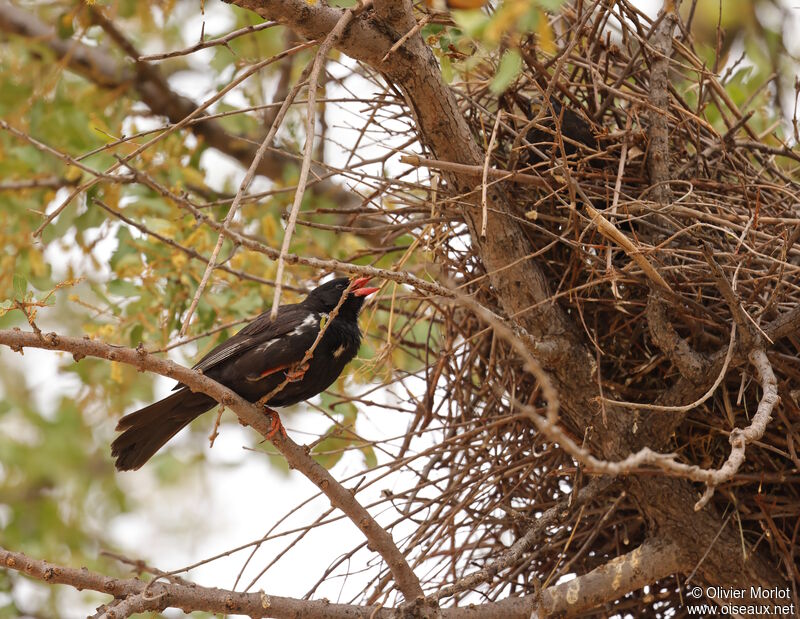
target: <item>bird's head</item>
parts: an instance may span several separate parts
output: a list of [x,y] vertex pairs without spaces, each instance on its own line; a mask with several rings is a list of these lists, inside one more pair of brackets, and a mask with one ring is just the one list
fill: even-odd
[[347,294],[347,298],[339,309],[338,315],[343,317],[350,316],[357,316],[367,296],[377,291],[377,287],[367,287],[370,277],[363,277],[351,279],[344,277],[334,279],[323,284],[311,291],[302,303],[315,311],[330,313],[338,304],[343,294]]

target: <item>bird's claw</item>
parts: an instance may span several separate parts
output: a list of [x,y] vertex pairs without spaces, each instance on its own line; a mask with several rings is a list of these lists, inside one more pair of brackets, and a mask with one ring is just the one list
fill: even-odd
[[270,427],[264,438],[271,441],[279,431],[284,438],[287,438],[287,433],[283,425],[277,412],[265,406],[265,412],[270,418]]
[[305,374],[309,367],[308,363],[301,366],[296,366],[286,371],[286,377],[289,382],[297,382],[303,379]]

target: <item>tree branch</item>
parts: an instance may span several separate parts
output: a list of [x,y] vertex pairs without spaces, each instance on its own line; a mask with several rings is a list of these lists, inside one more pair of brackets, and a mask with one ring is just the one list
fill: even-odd
[[[256,617],[332,619],[398,619],[398,609],[332,603],[326,600],[301,600],[259,592],[245,593],[184,583],[113,578],[82,568],[71,568],[36,559],[0,547],[0,565],[49,584],[65,584],[81,590],[92,590],[113,596],[122,603],[106,606],[99,615],[102,619],[122,619],[133,612],[162,611],[171,607],[181,609],[185,612],[200,611]],[[499,602],[438,610],[441,619],[523,619],[552,616],[571,617],[605,602],[613,601],[629,590],[645,586],[688,567],[679,548],[656,540],[647,542],[637,549],[571,581],[545,589],[540,594],[508,598]]]
[[[264,437],[270,432],[270,422],[259,407],[244,400],[234,392],[201,373],[148,353],[141,346],[137,349],[113,345],[87,338],[77,338],[62,336],[55,333],[38,334],[17,329],[0,330],[0,343],[9,346],[12,350],[22,353],[25,347],[30,347],[70,352],[77,361],[86,356],[96,357],[131,365],[142,371],[152,372],[177,380],[193,391],[205,393],[233,411],[243,424],[251,426]],[[277,432],[271,442],[285,457],[290,467],[299,470],[329,498],[333,506],[339,508],[361,530],[373,550],[379,553],[386,562],[407,602],[412,602],[423,595],[419,581],[390,536],[355,499],[354,494],[342,486],[300,446]]]
[[[157,68],[147,63],[140,57],[134,60],[147,67],[149,71],[134,71],[114,60],[114,55],[109,49],[101,47],[93,48],[72,40],[64,40],[58,37],[54,30],[31,14],[4,0],[0,0],[0,30],[44,42],[60,60],[64,60],[69,68],[102,88],[121,91],[131,85],[135,87],[144,103],[148,106],[153,114],[164,116],[174,123],[179,122],[197,110],[196,103],[170,89]],[[257,147],[248,139],[228,132],[215,120],[203,120],[201,115],[199,122],[191,124],[191,130],[204,138],[208,145],[240,162],[245,167],[249,166],[255,158]],[[271,179],[284,180],[286,167],[296,164],[295,158],[273,149],[264,154],[257,166],[258,173]],[[315,191],[329,195],[335,202],[344,206],[356,204],[357,200],[352,193],[328,180],[315,183]],[[227,39],[222,36],[216,44],[224,44]],[[321,176],[325,175],[324,169],[315,170]],[[155,74],[161,79],[151,79]]]

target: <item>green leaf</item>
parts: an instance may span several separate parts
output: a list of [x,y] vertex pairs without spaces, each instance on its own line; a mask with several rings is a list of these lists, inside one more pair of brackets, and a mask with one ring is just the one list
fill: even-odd
[[60,39],[69,39],[75,32],[72,16],[72,11],[69,11],[58,16],[56,20],[56,30],[57,34]]
[[360,450],[364,458],[364,462],[366,467],[370,469],[377,467],[377,458],[374,450],[372,446],[366,445],[368,446],[361,447]]
[[490,20],[490,16],[479,10],[455,10],[451,12],[452,18],[462,31],[469,36],[476,39],[481,39],[483,33]]
[[27,287],[28,283],[25,277],[18,273],[13,273],[13,288],[15,295],[19,300],[23,300],[27,291]]
[[491,92],[497,95],[505,91],[521,72],[522,66],[522,59],[518,50],[512,49],[505,52],[500,61],[497,72],[490,85]]
[[129,338],[130,343],[132,347],[136,347],[140,343],[142,342],[142,338],[144,327],[141,323],[137,323],[131,330]]
[[107,286],[109,292],[115,295],[126,297],[138,297],[141,291],[140,291],[139,287],[128,281],[119,279],[114,279],[109,282]]

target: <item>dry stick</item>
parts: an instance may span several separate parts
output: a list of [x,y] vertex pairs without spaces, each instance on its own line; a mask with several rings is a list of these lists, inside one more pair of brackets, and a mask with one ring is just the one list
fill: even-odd
[[309,78],[308,87],[308,97],[306,131],[303,160],[293,203],[287,224],[282,245],[278,259],[275,279],[276,283],[271,311],[271,316],[274,320],[277,315],[282,288],[283,273],[286,255],[288,251],[302,201],[304,195],[312,158],[315,132],[316,110],[316,90],[320,72],[329,52],[352,20],[356,12],[364,8],[365,2],[360,0],[357,4],[344,12],[336,24],[328,34],[317,52]]
[[487,193],[488,189],[487,181],[490,159],[495,143],[499,125],[503,114],[501,109],[497,115],[485,156],[482,177],[481,205],[482,211],[481,228],[480,233],[481,239],[485,240],[488,221]]
[[[483,167],[476,165],[463,164],[439,160],[426,158],[415,155],[405,155],[400,157],[400,162],[416,167],[423,167],[461,174],[468,174],[480,177],[483,173]],[[498,179],[506,181],[546,188],[548,186],[546,180],[537,176],[494,168],[488,168],[487,174],[494,179]]]
[[[627,137],[630,132],[632,121],[632,113],[628,111],[626,117],[625,133],[626,137],[623,141],[615,184],[613,192],[612,204],[610,209],[611,213],[611,219],[613,220],[617,213],[618,206],[621,189],[622,179],[626,164],[628,148],[628,141]],[[611,273],[612,267],[612,249],[610,246],[606,253],[606,270]],[[615,298],[620,298],[615,281],[612,279],[611,288]]]
[[197,51],[211,47],[221,45],[229,49],[228,42],[241,36],[277,26],[279,22],[269,21],[258,24],[247,26],[233,31],[225,35],[209,40],[199,42],[193,45],[180,50],[156,54],[138,56],[137,60],[145,62],[158,61],[191,54]]
[[605,237],[621,246],[625,252],[642,270],[647,277],[661,288],[674,295],[674,293],[669,285],[636,246],[627,236],[617,229],[615,225],[610,222],[596,209],[586,200],[583,205],[590,217],[592,222],[596,225],[599,232]]
[[[199,106],[183,119],[152,138],[129,154],[119,160],[105,171],[105,175],[111,174],[156,143],[190,123],[195,118],[201,115],[203,111],[222,98],[230,91],[266,66],[281,59],[288,54],[293,53],[314,45],[315,40],[298,45],[291,49],[259,62],[254,65],[208,100]],[[94,186],[100,181],[99,177],[82,184],[73,191],[53,212],[46,216],[44,221],[33,233],[34,237],[40,236],[43,230],[81,193]]]
[[[216,260],[223,243],[229,225],[238,210],[245,193],[255,176],[260,162],[271,144],[284,117],[301,86],[304,80],[302,75],[299,81],[282,103],[268,132],[255,155],[227,213],[218,237],[217,243],[208,262],[207,266],[182,325],[180,333],[180,337],[184,336],[200,298],[213,270],[216,266]],[[277,305],[273,305],[273,319],[277,310]],[[276,277],[277,286],[280,287],[280,277]]]
[[74,182],[64,177],[49,176],[36,179],[6,181],[0,182],[0,191],[16,191],[28,189],[43,188],[50,188],[57,189],[66,186],[74,185]]
[[62,160],[66,165],[75,167],[99,179],[103,178],[114,182],[118,182],[128,180],[124,177],[116,176],[100,172],[81,162],[80,160],[58,150],[32,137],[10,125],[5,121],[0,118],[0,128],[5,130],[17,137],[26,141],[38,150],[42,152],[50,154]]
[[382,63],[386,62],[390,55],[394,53],[408,40],[417,33],[429,22],[432,17],[432,14],[426,14],[420,21],[396,42],[383,57],[381,60]]
[[[24,347],[29,347],[70,352],[76,360],[89,356],[120,362],[173,379],[187,386],[192,391],[205,393],[233,411],[244,424],[252,427],[264,437],[270,432],[270,423],[261,408],[244,400],[231,390],[199,372],[147,353],[143,347],[136,349],[108,344],[95,340],[62,336],[54,333],[38,334],[17,329],[0,330],[0,344],[6,345],[16,352],[22,352]],[[388,532],[379,525],[348,489],[344,488],[327,470],[310,457],[306,450],[278,432],[270,441],[284,455],[290,467],[299,470],[329,498],[332,505],[344,512],[366,537],[371,548],[380,554],[386,562],[399,588],[408,603],[424,596],[419,581]]]

